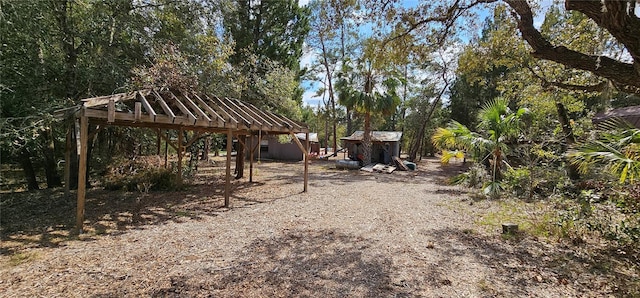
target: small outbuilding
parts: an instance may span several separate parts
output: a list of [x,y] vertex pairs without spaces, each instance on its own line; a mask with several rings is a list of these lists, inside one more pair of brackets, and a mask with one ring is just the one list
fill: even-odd
[[610,119],[620,119],[625,121],[636,128],[640,128],[640,106],[630,106],[628,107],[618,108],[598,113],[594,116],[593,120],[594,124],[598,125],[600,123],[606,121]]
[[[253,143],[256,144],[260,143],[259,157],[254,155],[254,158],[287,161],[301,161],[304,159],[304,155],[299,148],[292,135],[271,135],[255,136],[254,137]],[[319,152],[319,145],[317,133],[309,133],[309,148],[305,148],[313,155],[317,155]],[[294,135],[302,144],[306,144],[306,133],[298,133]]]
[[[393,156],[400,157],[400,143],[402,136],[402,132],[396,131],[371,131],[372,150],[372,154],[371,156],[372,162],[376,163],[391,164]],[[348,156],[353,160],[360,160],[360,156],[363,154],[364,150],[362,143],[364,135],[364,131],[356,131],[350,136],[341,138],[341,140],[345,142],[345,146],[348,151]]]

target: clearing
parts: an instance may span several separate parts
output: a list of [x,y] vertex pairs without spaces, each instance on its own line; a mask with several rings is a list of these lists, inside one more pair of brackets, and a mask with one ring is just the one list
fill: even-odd
[[[309,193],[302,193],[302,163],[263,162],[256,166],[255,184],[242,179],[233,183],[232,209],[223,209],[221,184],[196,185],[179,192],[124,193],[93,190],[88,194],[86,234],[71,236],[68,231],[74,220],[75,198],[65,198],[57,192],[41,191],[38,199],[28,194],[2,195],[2,254],[0,261],[0,297],[59,297],[167,296],[194,297],[204,296],[241,297],[353,296],[358,297],[575,297],[632,296],[638,293],[638,270],[629,257],[594,244],[571,244],[561,240],[538,239],[525,234],[509,238],[501,237],[499,224],[486,219],[488,215],[500,214],[506,202],[476,199],[465,189],[448,185],[443,181],[460,166],[442,167],[433,158],[419,162],[416,172],[371,173],[333,169],[333,162],[313,161],[310,166]],[[210,175],[223,176],[221,167]]]

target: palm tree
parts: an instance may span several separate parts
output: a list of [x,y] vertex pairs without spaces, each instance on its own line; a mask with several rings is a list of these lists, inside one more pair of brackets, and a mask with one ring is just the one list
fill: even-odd
[[505,159],[505,155],[509,150],[509,142],[520,134],[522,126],[521,118],[528,111],[523,108],[511,113],[506,100],[498,98],[485,104],[479,114],[479,122],[478,127],[483,133],[473,132],[465,126],[456,121],[451,121],[446,128],[438,128],[432,138],[432,142],[436,148],[443,150],[441,161],[447,164],[452,157],[463,157],[465,152],[469,152],[472,158],[479,162],[488,164],[491,175],[491,182],[485,185],[485,192],[495,195],[501,188],[499,183],[502,178],[502,166],[508,164]]
[[584,174],[595,165],[603,165],[606,171],[616,176],[621,184],[626,182],[635,183],[640,176],[640,129],[633,127],[629,124],[620,120],[615,119],[607,122],[600,125],[600,134],[598,138],[583,144],[579,146],[578,151],[569,155],[572,164],[576,165],[580,173]]
[[[335,84],[343,91],[339,94],[338,99],[339,103],[358,114],[364,117],[363,154],[364,158],[363,162],[365,165],[371,163],[371,120],[372,116],[381,114],[386,115],[395,111],[395,109],[400,102],[400,98],[396,92],[396,88],[400,85],[397,79],[390,76],[384,79],[378,87],[377,80],[382,77],[377,75],[370,61],[365,60],[359,62],[358,69],[354,74],[357,78],[348,79],[339,75],[339,81]],[[361,82],[363,87],[362,91],[355,89],[356,81]]]

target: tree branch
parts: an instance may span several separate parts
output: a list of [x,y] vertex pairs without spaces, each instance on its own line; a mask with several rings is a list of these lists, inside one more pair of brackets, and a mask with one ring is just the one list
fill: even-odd
[[542,82],[542,88],[548,89],[552,86],[567,90],[577,91],[592,92],[600,92],[604,90],[608,84],[607,81],[603,81],[597,84],[593,85],[581,85],[569,84],[560,82],[550,81],[545,78],[541,75],[536,72],[529,64],[524,66],[537,78]]
[[[516,0],[504,0],[513,10],[519,29],[523,37],[534,50],[532,56],[536,58],[548,60],[556,62],[572,68],[588,71],[602,77],[610,80],[617,86],[628,91],[633,91],[633,93],[640,93],[640,73],[634,69],[633,64],[618,61],[605,56],[589,55],[571,50],[563,46],[554,46],[546,39],[542,35],[533,25],[533,14],[529,5],[526,1]],[[601,3],[598,1],[584,1],[585,3]],[[620,40],[624,45],[624,41]]]
[[445,39],[457,19],[461,16],[463,12],[480,4],[497,2],[499,0],[477,0],[472,2],[467,5],[461,5],[460,0],[456,0],[453,4],[446,9],[446,13],[440,15],[428,17],[415,22],[410,20],[406,20],[409,24],[408,28],[403,32],[388,39],[383,42],[383,46],[385,46],[389,43],[397,39],[402,38],[410,34],[414,31],[429,23],[443,23],[445,28],[442,31],[442,36],[438,38],[438,43],[442,43]]

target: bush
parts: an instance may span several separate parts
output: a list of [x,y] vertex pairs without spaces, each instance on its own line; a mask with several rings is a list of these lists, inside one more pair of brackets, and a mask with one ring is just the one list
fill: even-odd
[[114,190],[139,191],[160,190],[178,190],[183,188],[182,179],[175,174],[170,170],[158,166],[153,157],[139,158],[131,160],[119,160],[115,162],[109,167],[104,183],[105,189]]
[[531,187],[531,172],[526,168],[518,168],[514,169],[511,169],[505,173],[504,178],[506,189],[510,191],[514,194],[519,197],[525,196],[530,196],[532,190]]

